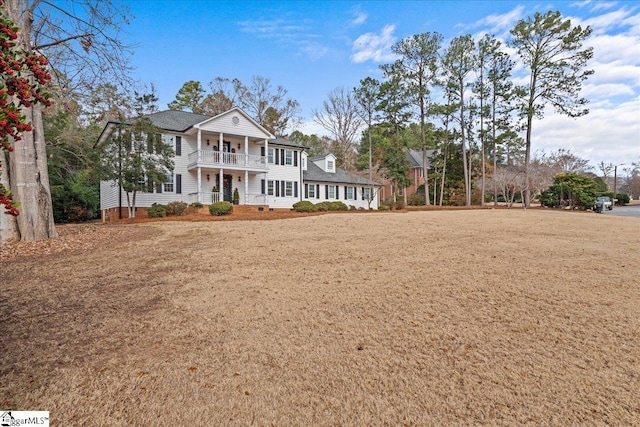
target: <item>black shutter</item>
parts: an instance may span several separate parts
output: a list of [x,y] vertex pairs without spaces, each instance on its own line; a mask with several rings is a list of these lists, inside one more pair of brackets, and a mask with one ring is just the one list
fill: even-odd
[[163,184],[162,183],[158,183],[157,185],[156,183],[156,192],[158,193],[162,193]]
[[280,149],[275,148],[277,149],[273,150],[275,151],[275,163],[276,165],[280,164],[279,161]]
[[319,199],[320,197],[320,192],[319,188],[320,190],[320,185],[318,185],[320,184],[316,185],[316,198]]
[[175,155],[177,156],[181,156],[181,136],[176,136],[175,145]]
[[335,198],[338,199],[339,199],[339,187],[337,184],[335,187]]
[[344,198],[346,201],[348,197],[347,190],[347,186],[344,186]]
[[284,165],[285,165],[285,150],[283,149],[280,150],[281,159],[281,163],[279,164]]
[[328,199],[329,198],[328,185],[325,185],[325,199]]
[[286,183],[285,181],[281,181],[281,193],[282,197],[285,197],[286,195]]
[[365,194],[364,189],[366,188],[362,187],[362,200],[365,200]]
[[275,182],[275,196],[278,197],[280,196],[280,187],[279,182],[277,179]]
[[182,190],[182,179],[181,174],[177,174],[176,177],[176,194],[181,194]]
[[296,151],[293,152],[294,160],[293,158],[294,162],[294,166],[298,167],[298,152]]
[[265,155],[265,148],[263,145],[261,148],[261,156],[264,157]]
[[148,134],[146,139],[147,141],[147,152],[151,154],[153,153],[154,145],[155,134]]
[[310,185],[306,184],[305,185],[305,199],[308,199],[309,196],[307,195],[309,194],[308,191],[308,186]]
[[294,183],[294,197],[298,198],[298,183],[296,180]]
[[[263,178],[261,181],[261,194],[265,195],[265,181]],[[264,147],[262,147],[263,149],[264,152]]]
[[147,183],[147,192],[149,193],[153,193],[154,191],[154,183],[150,180],[148,180]]

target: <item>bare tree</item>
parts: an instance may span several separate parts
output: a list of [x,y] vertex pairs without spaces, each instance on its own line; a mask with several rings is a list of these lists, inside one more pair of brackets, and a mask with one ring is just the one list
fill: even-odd
[[235,106],[236,100],[236,96],[233,82],[229,79],[224,77],[216,77],[208,84],[212,92],[205,97],[202,107],[203,114],[208,114],[214,116],[229,110]]
[[239,79],[233,79],[234,90],[238,104],[261,125],[277,136],[283,136],[285,129],[295,127],[300,120],[298,116],[300,108],[298,101],[288,97],[288,92],[283,86],[277,86],[274,90],[269,79],[261,76],[253,76],[251,82],[248,86],[243,84]]
[[[126,81],[128,49],[119,39],[121,27],[127,23],[127,10],[120,5],[116,7],[109,0],[69,0],[61,3],[51,0],[6,0],[3,7],[8,15],[21,29],[17,43],[18,47],[27,53],[38,51],[48,57],[57,89],[67,93],[76,91],[90,93],[88,89],[95,87],[102,81]],[[0,229],[16,231],[2,233],[0,241],[19,238],[25,241],[41,240],[57,236],[53,217],[41,107],[37,104],[30,107],[24,107],[21,112],[32,125],[32,132],[25,132],[18,148],[9,155],[10,169],[6,179],[17,201],[21,203],[21,213],[17,218],[3,215],[2,222],[15,221],[15,225],[0,225]]]
[[358,133],[363,125],[363,121],[359,113],[358,103],[353,92],[342,87],[338,87],[329,92],[320,110],[313,109],[313,120],[329,132],[336,140],[339,151],[336,155],[342,166],[350,167],[351,165],[347,163],[347,157],[352,150]]
[[493,177],[494,185],[498,188],[498,192],[504,199],[508,208],[512,207],[515,200],[515,195],[523,193],[525,185],[524,172],[521,168],[510,166],[512,167],[504,167],[494,172]]

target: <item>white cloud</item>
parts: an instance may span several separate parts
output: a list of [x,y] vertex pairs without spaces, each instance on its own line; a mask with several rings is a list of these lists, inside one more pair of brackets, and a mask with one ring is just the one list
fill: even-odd
[[382,30],[380,34],[370,33],[361,34],[353,43],[352,48],[354,52],[351,58],[354,63],[362,63],[370,60],[378,63],[389,62],[395,60],[397,56],[390,49],[396,41],[396,37],[393,34],[395,27],[394,25],[386,25]]
[[327,55],[330,51],[330,49],[323,45],[316,42],[310,41],[305,42],[301,42],[300,51],[303,54],[307,56],[312,60],[317,60]]
[[368,16],[366,13],[361,12],[357,11],[358,12],[354,12],[355,17],[348,23],[352,26],[357,26],[362,24],[367,20]]
[[532,145],[533,150],[555,151],[560,148],[570,149],[572,153],[582,158],[588,159],[593,165],[602,161],[616,163],[628,163],[640,160],[640,97],[635,98],[612,107],[598,107],[592,108],[589,114],[576,120],[556,114],[550,114],[542,120],[534,122],[533,126]]
[[468,26],[461,26],[468,28],[476,28],[480,27],[484,28],[487,33],[499,35],[508,33],[509,30],[513,28],[518,21],[524,17],[523,13],[525,8],[524,6],[519,6],[514,9],[504,14],[495,14],[489,15]]
[[318,35],[312,32],[313,25],[311,21],[307,20],[296,21],[296,23],[291,23],[283,19],[261,19],[250,21],[252,20],[238,22],[241,31],[246,33],[253,34],[260,38],[272,40],[282,46],[291,47],[297,50],[299,54],[307,55],[311,60],[317,60],[329,53],[330,49],[317,41]]

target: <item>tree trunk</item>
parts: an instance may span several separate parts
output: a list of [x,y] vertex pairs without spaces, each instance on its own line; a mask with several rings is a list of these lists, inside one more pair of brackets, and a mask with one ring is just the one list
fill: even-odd
[[529,173],[530,160],[531,148],[531,128],[533,117],[533,113],[528,113],[527,122],[526,141],[525,164],[525,178],[524,188],[525,186],[524,195],[524,209],[530,207],[530,196]]
[[[425,204],[426,206],[430,205],[429,190],[428,176],[427,155],[427,150],[424,140],[423,142],[423,151],[422,155],[423,165],[424,185],[425,191]],[[423,140],[424,138],[424,128],[423,130]]]
[[[2,243],[19,240],[20,236],[18,232],[17,222],[13,216],[5,214],[5,210],[3,205],[0,205],[0,244]],[[0,151],[0,161],[1,165],[0,174],[0,181],[6,188],[10,188],[9,183],[9,174],[8,169],[9,161],[8,154],[3,151]]]
[[19,235],[22,241],[34,241],[43,240],[53,237],[57,237],[53,216],[52,202],[49,183],[47,161],[42,119],[42,112],[39,104],[29,108],[23,108],[22,113],[32,125],[33,131],[22,133],[22,140],[14,142],[14,151],[10,153],[10,164],[9,177],[14,198],[19,204],[20,215],[16,218]]
[[[0,234],[0,242],[6,241],[13,232],[3,232],[15,228],[20,239],[24,241],[32,241],[43,240],[57,236],[53,218],[53,212],[49,182],[47,160],[41,108],[38,104],[30,108],[21,108],[21,113],[26,116],[26,121],[32,124],[33,131],[22,133],[22,140],[13,142],[14,151],[10,153],[8,165],[3,163],[3,169],[8,166],[8,186],[14,194],[14,200],[20,203],[19,209],[20,215],[16,217],[3,218],[2,234]],[[9,0],[5,2],[8,15],[21,29],[17,41],[17,46],[27,52],[31,51],[30,37],[32,22],[32,14],[26,11],[26,3],[19,0]],[[3,171],[3,181],[5,175]]]

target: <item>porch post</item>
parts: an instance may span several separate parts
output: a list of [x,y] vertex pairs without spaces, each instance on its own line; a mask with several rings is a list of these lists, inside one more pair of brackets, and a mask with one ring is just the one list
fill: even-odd
[[248,187],[249,189],[248,183],[248,179],[249,175],[248,174],[248,170],[245,170],[244,173],[244,204],[247,204],[248,202]]
[[219,200],[217,201],[223,201],[224,193],[223,171],[222,167],[219,171],[219,184],[218,188]]
[[197,200],[199,203],[203,203],[202,196],[202,188],[201,171],[201,167],[198,167],[197,170]]
[[264,158],[266,170],[264,174],[265,184],[265,193],[263,196],[264,200],[264,204],[268,205],[268,173],[269,169],[268,160],[268,139],[265,138],[264,142],[265,152],[265,158]]
[[245,136],[244,143],[245,162],[245,165],[248,165],[249,161],[248,156],[248,136]]
[[198,128],[197,135],[197,152],[198,162],[201,158],[201,130],[202,129]]

